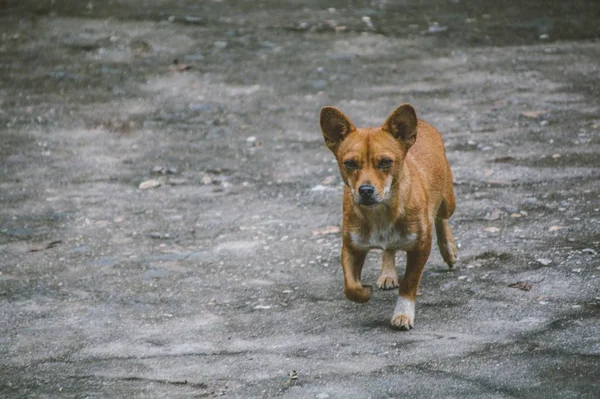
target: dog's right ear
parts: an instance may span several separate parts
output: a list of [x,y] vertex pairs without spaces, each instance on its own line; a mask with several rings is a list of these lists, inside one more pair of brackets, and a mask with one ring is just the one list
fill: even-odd
[[356,129],[347,116],[336,108],[328,106],[322,109],[320,115],[320,125],[326,145],[331,151],[335,153],[340,144],[346,137],[350,133]]

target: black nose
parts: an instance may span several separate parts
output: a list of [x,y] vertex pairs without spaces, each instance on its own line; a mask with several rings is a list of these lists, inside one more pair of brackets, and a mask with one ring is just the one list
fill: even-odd
[[372,197],[375,192],[375,188],[372,185],[368,184],[364,184],[366,185],[361,185],[358,190],[361,197],[368,198]]

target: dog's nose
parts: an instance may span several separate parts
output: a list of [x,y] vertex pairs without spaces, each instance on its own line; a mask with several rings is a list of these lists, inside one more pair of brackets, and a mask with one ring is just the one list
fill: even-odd
[[366,185],[361,185],[358,190],[361,197],[365,198],[369,198],[372,197],[375,192],[375,188],[372,185],[368,184],[364,184]]

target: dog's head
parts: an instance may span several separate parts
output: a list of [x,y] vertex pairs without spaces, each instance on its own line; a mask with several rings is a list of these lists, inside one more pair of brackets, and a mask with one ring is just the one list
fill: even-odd
[[409,104],[403,104],[392,113],[381,127],[373,128],[356,128],[345,114],[333,107],[326,107],[321,110],[320,119],[320,126],[327,146],[333,153],[337,159],[341,177],[349,188],[353,198],[356,203],[363,206],[374,206],[386,202],[393,193],[392,189],[401,173],[406,154],[411,145],[415,143],[417,132],[417,118],[414,108]]

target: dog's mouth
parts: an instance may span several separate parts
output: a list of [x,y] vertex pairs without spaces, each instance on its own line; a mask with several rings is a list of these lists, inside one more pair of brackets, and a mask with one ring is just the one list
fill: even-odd
[[380,201],[375,200],[377,199],[371,198],[366,199],[364,198],[360,198],[356,201],[358,204],[359,205],[367,207],[372,207],[377,205],[380,204]]

